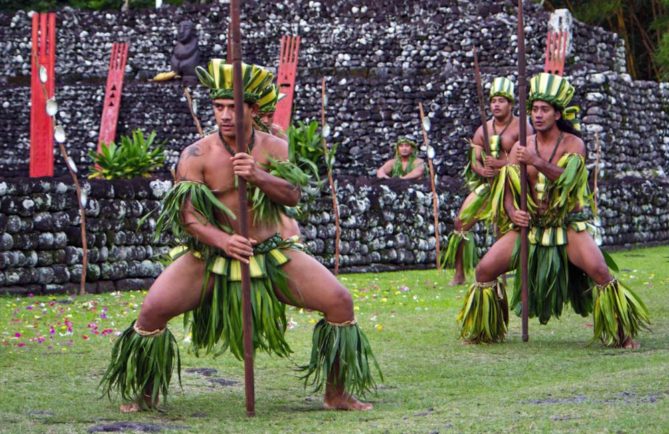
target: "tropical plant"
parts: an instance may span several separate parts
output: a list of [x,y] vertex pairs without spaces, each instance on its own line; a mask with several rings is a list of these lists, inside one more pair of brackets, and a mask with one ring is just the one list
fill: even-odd
[[289,147],[289,160],[295,163],[304,171],[312,174],[319,180],[323,175],[327,173],[327,169],[331,170],[334,164],[338,144],[334,143],[325,151],[322,144],[323,136],[318,132],[319,124],[314,120],[309,123],[299,122],[295,125],[291,125],[287,131]]
[[153,130],[146,139],[142,130],[137,129],[132,132],[132,137],[121,136],[120,145],[113,142],[106,144],[102,144],[100,152],[89,151],[89,155],[94,165],[88,178],[117,179],[129,179],[137,177],[147,177],[153,171],[161,167],[164,161],[164,149],[162,144],[153,144],[157,133]]

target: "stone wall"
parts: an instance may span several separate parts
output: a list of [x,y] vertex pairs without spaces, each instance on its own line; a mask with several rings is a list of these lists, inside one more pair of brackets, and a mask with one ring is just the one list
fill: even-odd
[[[431,140],[437,150],[436,171],[441,176],[457,176],[464,163],[466,142],[479,122],[472,68],[472,46],[477,45],[486,83],[497,74],[515,76],[515,2],[507,0],[473,2],[461,0],[402,2],[351,1],[246,2],[243,22],[245,59],[273,67],[277,64],[279,37],[290,32],[302,35],[302,41],[295,103],[297,120],[320,118],[320,78],[326,76],[329,96],[328,121],[333,128],[333,140],[340,143],[336,175],[373,174],[375,168],[390,155],[390,146],[399,135],[419,135],[417,102],[422,102],[432,122]],[[168,69],[177,23],[187,18],[199,25],[201,57],[224,56],[228,10],[225,4],[124,12],[79,12],[67,8],[58,11],[57,96],[61,106],[60,119],[68,134],[70,154],[84,172],[91,165],[86,153],[96,147],[110,47],[113,41],[130,41],[130,50],[117,135],[128,134],[135,128],[155,129],[169,148],[165,173],[174,164],[181,149],[198,138],[179,85],[147,82],[156,72]],[[29,154],[29,78],[30,16],[25,10],[12,15],[0,14],[0,38],[6,42],[1,49],[7,61],[0,65],[0,101],[0,174],[6,177],[27,175]],[[616,35],[576,22],[574,26],[574,51],[568,61],[567,72],[585,84],[592,73],[624,72],[623,44]],[[542,69],[547,16],[536,4],[526,3],[526,21],[528,64],[532,73]],[[198,87],[195,91],[199,115],[206,127],[211,127],[211,114],[205,91]],[[591,92],[603,94],[606,100],[617,95],[601,84]],[[644,121],[637,112],[624,113],[632,126]],[[586,89],[581,85],[575,102],[586,103]],[[64,166],[56,162],[56,176],[66,175]],[[602,126],[608,133],[617,129],[616,123]],[[661,143],[663,138],[655,135],[648,142]],[[622,171],[637,166],[633,158]],[[665,96],[658,103],[668,105]]]
[[[83,257],[81,227],[75,190],[70,178],[9,179],[0,183],[0,292],[29,293],[75,291],[81,279]],[[167,251],[170,239],[167,235],[153,242],[151,221],[139,227],[139,218],[160,205],[158,200],[170,184],[158,180],[150,181],[141,179],[136,181],[96,181],[83,183],[89,197],[86,212],[88,249],[87,292],[147,288],[163,268],[157,259]]]
[[[78,290],[81,275],[82,247],[78,212],[74,188],[68,178],[42,179],[12,179],[0,183],[0,293],[46,293]],[[435,267],[435,244],[431,195],[428,183],[408,183],[403,181],[345,177],[338,180],[338,194],[342,229],[340,262],[342,271],[375,271]],[[167,181],[142,179],[131,181],[95,181],[83,183],[88,192],[87,217],[87,233],[89,249],[89,265],[87,271],[87,291],[92,292],[147,288],[163,268],[159,258],[166,253],[172,240],[169,234],[163,234],[154,242],[152,231],[155,226],[155,214],[139,227],[139,218],[159,206],[159,200],[171,183]],[[605,245],[619,247],[642,243],[666,242],[669,238],[669,182],[629,178],[601,183],[600,203]],[[306,220],[300,224],[307,247],[318,260],[330,268],[334,265],[334,222],[331,216],[331,202],[327,192],[305,204]],[[438,186],[441,242],[443,246],[465,192],[460,182],[445,179]],[[481,254],[492,240],[480,226],[475,234]]]
[[[465,195],[459,176],[465,161],[466,140],[480,123],[472,70],[472,47],[477,45],[485,83],[498,74],[516,78],[516,1],[419,0],[414,2],[361,0],[245,2],[243,24],[245,59],[275,68],[281,34],[298,34],[302,36],[295,104],[295,120],[320,118],[320,78],[326,77],[328,92],[328,122],[333,128],[333,140],[340,143],[335,166],[342,220],[342,268],[345,272],[434,266],[431,196],[427,183],[407,184],[396,180],[380,181],[369,177],[390,154],[391,145],[399,135],[420,135],[417,105],[422,101],[433,126],[429,136],[436,150],[442,242]],[[58,115],[68,134],[67,148],[84,176],[91,165],[86,153],[96,147],[108,62],[112,41],[131,42],[117,134],[129,134],[133,129],[156,130],[168,149],[168,163],[155,181],[88,182],[89,292],[146,287],[162,268],[158,257],[167,251],[169,236],[151,241],[151,219],[138,231],[138,217],[158,206],[171,167],[182,149],[198,138],[179,83],[152,83],[147,80],[157,72],[167,70],[178,23],[185,18],[198,24],[201,58],[225,57],[228,5],[214,5],[125,12],[80,12],[66,8],[58,11],[57,83]],[[567,61],[566,72],[578,90],[574,100],[582,109],[583,129],[592,168],[596,135],[602,145],[600,200],[605,245],[618,247],[669,241],[667,204],[669,160],[669,84],[633,81],[625,73],[624,44],[615,34],[574,22],[574,50]],[[81,271],[81,237],[74,191],[60,156],[56,153],[56,179],[28,179],[30,99],[30,49],[31,25],[29,13],[22,11],[0,15],[0,50],[5,60],[0,69],[0,291],[16,293],[66,291],[77,289]],[[310,217],[301,225],[308,247],[323,264],[333,266],[334,230],[327,191],[306,206]],[[547,14],[531,1],[525,4],[529,74],[542,70]],[[194,91],[199,116],[206,129],[213,127],[206,92],[198,87]],[[475,234],[482,250],[491,241],[481,229]]]

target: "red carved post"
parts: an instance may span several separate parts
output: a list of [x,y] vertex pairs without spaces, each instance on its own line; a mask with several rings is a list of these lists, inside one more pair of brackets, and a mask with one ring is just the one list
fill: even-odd
[[546,48],[545,53],[545,59],[544,72],[562,76],[564,72],[564,70],[569,33],[565,31],[549,31],[547,34]]
[[297,68],[300,40],[300,36],[283,36],[281,40],[279,66],[277,76],[278,91],[286,96],[278,101],[274,118],[274,123],[281,127],[284,131],[288,129],[291,119]]
[[105,97],[101,119],[98,143],[98,152],[100,152],[102,143],[108,144],[114,141],[116,132],[120,107],[125,67],[127,59],[128,47],[128,43],[113,43],[109,66],[108,78],[106,86]]
[[[45,109],[47,100],[53,97],[55,92],[55,49],[56,17],[55,13],[34,13],[32,19],[32,44],[31,61],[32,65],[31,86],[31,118],[30,141],[30,162],[29,175],[32,177],[53,176],[54,170],[54,160],[53,151],[54,143],[52,119],[47,114]],[[46,68],[47,78],[43,88],[40,80],[40,67]]]

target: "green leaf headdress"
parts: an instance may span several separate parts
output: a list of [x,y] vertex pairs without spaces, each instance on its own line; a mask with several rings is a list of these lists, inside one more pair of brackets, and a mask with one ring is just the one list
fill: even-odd
[[[207,69],[200,67],[196,67],[196,74],[201,84],[210,89],[210,99],[233,99],[233,64],[227,64],[221,59],[211,59]],[[243,97],[245,102],[253,104],[259,100],[263,92],[273,80],[273,74],[260,66],[254,65],[250,65],[242,63],[242,79],[244,91]]]
[[527,102],[528,110],[531,110],[533,102],[539,100],[547,102],[556,107],[562,114],[564,119],[572,123],[576,130],[580,132],[580,122],[577,116],[580,110],[579,106],[568,106],[572,99],[575,91],[574,87],[563,77],[558,75],[546,73],[539,73],[530,79],[530,90]]
[[395,150],[396,154],[398,153],[398,149],[400,144],[409,144],[412,148],[414,152],[414,154],[417,149],[417,143],[411,139],[407,137],[399,137],[395,145]]
[[547,102],[558,108],[561,113],[566,108],[573,97],[575,89],[565,78],[558,75],[546,73],[540,73],[530,78],[530,90],[527,102],[528,109],[531,109],[533,102],[539,100]]
[[269,84],[262,92],[260,97],[257,102],[259,109],[260,114],[272,113],[276,111],[276,105],[285,95],[278,92],[278,87],[274,84]]
[[513,103],[515,99],[514,95],[516,90],[512,81],[504,77],[496,77],[493,81],[490,90],[490,99],[497,96],[501,96],[505,98],[512,103]]

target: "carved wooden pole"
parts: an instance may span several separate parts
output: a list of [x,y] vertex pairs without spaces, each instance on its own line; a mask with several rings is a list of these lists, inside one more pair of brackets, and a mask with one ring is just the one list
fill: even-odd
[[433,208],[434,230],[436,245],[435,243],[436,255],[436,268],[441,272],[440,249],[439,217],[438,212],[438,196],[436,191],[434,165],[433,164],[434,150],[429,143],[427,132],[429,129],[429,122],[426,126],[426,121],[430,121],[425,118],[422,103],[419,102],[419,109],[421,125],[425,148],[426,148],[431,187],[433,201]]
[[[526,133],[527,123],[526,100],[527,86],[526,79],[525,37],[524,30],[523,7],[522,0],[518,0],[518,77],[519,99],[519,145],[525,147],[526,145]],[[522,327],[522,341],[526,343],[529,339],[528,329],[529,307],[528,280],[528,228],[524,226],[521,230],[520,263],[521,293],[522,313],[521,321]],[[528,185],[526,164],[520,164],[521,188],[520,206],[522,211],[527,211],[527,191]]]
[[324,157],[326,160],[326,167],[328,180],[331,191],[333,212],[335,220],[335,241],[334,274],[337,275],[339,270],[340,242],[341,235],[340,220],[336,191],[336,187],[334,183],[332,172],[332,168],[327,160],[328,156],[328,147],[326,141],[329,134],[329,128],[326,123],[325,115],[326,99],[327,101],[326,93],[325,76],[322,79],[322,99],[321,116],[322,138],[322,142]]
[[483,89],[481,75],[478,60],[477,50],[475,45],[473,51],[474,56],[475,78],[477,88],[477,92],[479,103],[479,109],[482,127],[483,137],[483,148],[486,154],[490,156],[490,145],[488,132],[487,127],[486,105],[483,93]]
[[[240,26],[240,6],[241,0],[232,0],[230,10],[231,15],[233,80],[236,127],[235,135],[237,152],[246,153],[246,141],[244,135],[245,127],[244,120],[241,41]],[[242,286],[243,332],[246,406],[247,416],[255,416],[254,376],[253,367],[253,334],[250,273],[248,264],[241,262]],[[238,183],[240,235],[249,238],[249,220],[247,203],[246,182],[242,177],[238,177]]]

